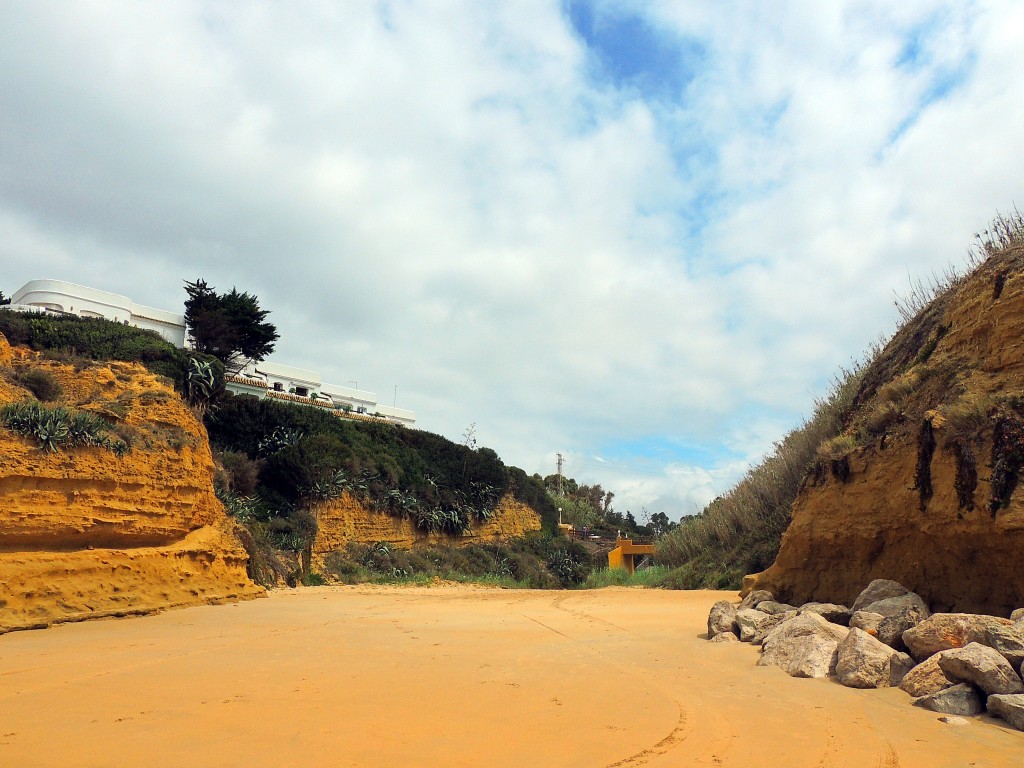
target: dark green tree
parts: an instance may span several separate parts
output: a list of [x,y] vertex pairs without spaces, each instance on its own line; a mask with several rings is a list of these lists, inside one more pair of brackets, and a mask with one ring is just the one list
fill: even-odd
[[237,371],[249,361],[261,361],[271,353],[279,336],[274,325],[266,321],[269,312],[260,308],[257,297],[244,292],[239,292],[233,287],[229,293],[219,294],[203,280],[198,279],[194,282],[185,282],[188,298],[185,303],[185,317],[190,340],[195,351],[215,356],[224,363],[228,371]]
[[11,304],[11,299],[5,296],[4,292],[0,292],[0,305],[7,305]]

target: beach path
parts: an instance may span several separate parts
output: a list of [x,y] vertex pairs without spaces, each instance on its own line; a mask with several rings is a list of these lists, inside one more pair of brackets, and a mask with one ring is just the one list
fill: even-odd
[[433,587],[323,587],[273,592],[267,600],[169,611],[160,615],[72,624],[0,636],[0,766],[207,766],[440,766],[625,768],[670,766],[928,768],[1024,766],[1024,735],[987,716],[957,727],[911,705],[900,690],[863,691],[844,688],[833,681],[791,679],[778,669],[754,667],[758,651],[744,644],[710,644],[703,638],[710,604],[735,594],[614,588],[586,591],[527,591],[444,585]]

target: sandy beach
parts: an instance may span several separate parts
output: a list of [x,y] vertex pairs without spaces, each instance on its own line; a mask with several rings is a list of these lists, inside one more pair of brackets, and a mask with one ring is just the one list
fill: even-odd
[[1010,766],[1024,765],[1024,734],[984,716],[961,726],[943,724],[936,714],[913,708],[901,690],[861,691],[844,688],[832,681],[791,679],[778,669],[755,667],[756,650],[746,645],[711,645],[703,637],[709,606],[732,593],[623,589],[563,592],[517,591],[461,586],[414,587],[360,586],[275,592],[267,599],[233,605],[181,609],[153,616],[66,625],[0,636],[0,765],[9,766],[508,766],[577,766],[581,768],[649,766],[821,767]]

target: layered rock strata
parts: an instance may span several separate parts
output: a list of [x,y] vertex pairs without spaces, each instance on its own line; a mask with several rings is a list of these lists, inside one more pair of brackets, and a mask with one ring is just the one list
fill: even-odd
[[122,458],[102,447],[65,447],[55,452],[42,451],[33,441],[0,427],[0,450],[5,458],[0,469],[0,632],[101,616],[152,612],[169,607],[247,599],[265,594],[246,575],[247,557],[213,491],[214,465],[204,429],[169,385],[137,364],[117,363],[79,367],[41,359],[26,350],[10,349],[0,336],[0,405],[30,400],[32,394],[20,384],[19,373],[42,371],[60,384],[62,396],[53,404],[96,414],[112,422],[131,448]]

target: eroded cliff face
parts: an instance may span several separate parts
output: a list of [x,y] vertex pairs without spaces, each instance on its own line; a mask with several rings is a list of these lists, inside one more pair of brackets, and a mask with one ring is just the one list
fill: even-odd
[[170,387],[138,365],[125,363],[77,367],[42,359],[27,350],[11,349],[0,335],[0,406],[32,397],[16,378],[29,369],[47,371],[64,389],[58,404],[103,415],[133,447],[122,458],[101,447],[75,447],[53,452],[41,451],[31,440],[0,428],[0,632],[100,616],[150,612],[173,606],[231,601],[264,594],[246,575],[247,557],[213,491],[213,462],[204,429]]
[[318,522],[318,531],[313,547],[313,561],[318,568],[322,566],[323,557],[331,552],[343,550],[349,542],[372,543],[383,541],[402,549],[439,544],[462,546],[473,543],[504,541],[521,537],[528,533],[541,530],[540,515],[530,507],[508,496],[501,499],[492,518],[484,523],[478,524],[466,535],[458,537],[437,533],[427,533],[416,528],[411,520],[395,517],[366,507],[346,492],[339,498],[319,506],[316,511]]
[[848,433],[860,435],[859,446],[835,464],[824,462],[808,477],[793,506],[792,521],[783,538],[777,560],[768,570],[745,581],[745,588],[766,588],[793,605],[813,600],[849,603],[874,578],[895,579],[926,599],[933,610],[982,612],[1004,615],[1024,605],[1024,489],[1015,486],[1018,473],[1024,480],[1024,248],[1017,247],[991,258],[933,310],[926,323],[912,323],[893,339],[866,377],[858,410],[851,418]]

